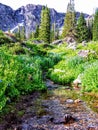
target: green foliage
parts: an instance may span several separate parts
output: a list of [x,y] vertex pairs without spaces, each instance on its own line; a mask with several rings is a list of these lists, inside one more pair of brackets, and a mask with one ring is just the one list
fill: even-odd
[[41,16],[41,20],[39,34],[39,38],[45,42],[46,43],[50,43],[50,12],[48,8],[46,7],[42,9]]
[[0,30],[0,45],[3,44],[12,42],[11,41],[7,36],[4,35],[6,34],[2,33],[4,32]]
[[[81,44],[80,43],[77,47],[77,50],[75,52],[70,49],[66,49],[65,45],[63,45],[52,50],[49,52],[53,52],[52,51],[58,54],[58,53],[62,55],[61,56],[62,60],[55,65],[54,68],[49,69],[48,74],[48,75],[54,82],[65,85],[65,84],[69,84],[73,82],[78,76],[79,75],[81,74],[82,85],[81,86],[82,91],[87,91],[92,92],[90,91],[98,92],[98,72],[97,74],[98,68],[97,66],[98,62],[98,43],[96,42],[90,42],[89,44],[88,42],[86,46],[84,46]],[[89,53],[87,58],[84,58],[77,56],[77,53],[81,50],[89,50]]]
[[[46,90],[46,88],[43,81],[43,77],[42,72],[47,70],[49,68],[53,67],[57,62],[61,60],[61,57],[57,54],[53,53],[46,53],[46,49],[53,48],[53,46],[47,44],[37,45],[33,44],[33,43],[29,41],[25,43],[13,43],[4,45],[0,47],[0,112],[6,104],[8,100],[14,101],[19,95],[23,94],[27,94],[33,91]],[[28,53],[27,52],[26,48],[27,50],[28,48]],[[28,54],[30,53],[33,55]],[[34,53],[31,53],[32,51]]]
[[86,61],[84,59],[77,56],[73,56],[75,57],[72,57],[69,59],[66,58],[66,60],[63,60],[57,64],[54,68],[55,69],[53,69],[48,73],[50,73],[50,77],[53,81],[54,79],[54,82],[57,82],[61,84],[71,83],[84,69],[83,65],[82,64]]
[[77,22],[77,26],[76,31],[77,29],[76,33],[77,37],[77,40],[80,44],[82,41],[86,41],[84,40],[88,41],[89,37],[89,33],[88,28],[87,28],[85,19],[83,13],[81,13],[79,18]]
[[[57,83],[64,84],[68,83],[68,84],[72,83],[74,79],[76,79],[78,75],[82,73],[82,86],[83,86],[82,90],[85,91],[98,91],[98,72],[97,74],[98,68],[97,66],[98,62],[98,43],[96,42],[87,43],[86,47],[79,44],[77,47],[77,50],[68,49],[66,44],[64,43],[63,45],[59,46],[52,45],[47,43],[48,44],[34,44],[29,39],[29,41],[22,43],[13,43],[5,44],[5,40],[4,43],[0,48],[0,112],[5,106],[7,102],[7,101],[14,100],[20,95],[23,94],[27,94],[33,91],[46,90],[43,80],[44,77],[42,73],[48,71],[47,76]],[[77,55],[80,50],[90,50],[90,52],[87,58],[83,58],[78,56]],[[3,32],[1,30],[0,35],[1,36],[5,37],[4,36]],[[93,51],[94,53],[91,52]]]
[[4,36],[4,34],[2,30],[0,30],[0,36]]
[[34,38],[38,38],[39,36],[39,25],[37,25],[36,30],[34,34]]
[[94,16],[93,29],[93,40],[96,41],[98,40],[98,12],[97,10]]
[[83,89],[81,90],[91,92],[91,91],[96,92],[98,92],[98,61],[95,62],[90,65],[89,64],[83,74],[82,79],[82,83]]
[[75,36],[75,23],[76,25],[75,18],[75,12],[67,12],[66,15],[64,24],[64,28],[62,33],[62,37],[65,38],[67,36]]
[[75,57],[71,57],[71,58],[66,61],[68,61],[67,64],[69,68],[73,68],[79,65],[80,64],[85,62],[85,59],[81,57],[77,56],[73,56]]
[[51,43],[52,42],[59,39],[59,28],[57,28],[55,22],[52,24],[52,26],[50,38]]
[[10,44],[9,52],[16,55],[25,54],[26,54],[26,52],[25,47],[24,49],[20,43],[16,43],[14,44]]
[[26,39],[25,32],[25,27],[24,26],[22,27],[18,26],[18,30],[15,34],[16,37],[18,41],[22,41]]
[[45,89],[44,82],[43,84],[42,77],[42,72],[40,67],[40,63],[39,60],[36,59],[32,57],[33,58],[23,55],[25,56],[14,56],[5,52],[2,51],[2,48],[0,51],[0,100],[1,98],[0,103],[1,107],[0,110],[5,106],[6,102],[9,98],[12,99],[17,97],[21,94],[25,94],[31,92],[35,90],[41,90]]

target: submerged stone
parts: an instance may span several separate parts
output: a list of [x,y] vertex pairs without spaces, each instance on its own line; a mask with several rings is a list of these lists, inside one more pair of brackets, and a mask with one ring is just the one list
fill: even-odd
[[67,99],[66,102],[67,103],[73,103],[75,102],[71,99]]

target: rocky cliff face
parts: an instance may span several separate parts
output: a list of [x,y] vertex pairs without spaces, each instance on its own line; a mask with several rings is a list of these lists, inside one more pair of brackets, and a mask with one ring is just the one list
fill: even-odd
[[[4,31],[8,31],[9,29],[13,32],[17,31],[18,30],[18,26],[22,27],[23,26],[25,27],[26,35],[29,35],[29,33],[35,30],[36,26],[36,25],[40,24],[40,16],[42,8],[42,6],[41,5],[37,5],[29,4],[25,6],[23,6],[16,10],[14,10],[10,7],[2,4],[0,2],[0,29]],[[59,13],[55,10],[54,9],[50,9],[51,17],[51,24],[55,22],[57,27],[60,28],[63,26],[64,22],[65,13]],[[85,14],[85,17],[87,17],[90,15]],[[78,17],[80,13],[77,13],[77,17]]]
[[11,8],[8,6],[6,6],[0,3],[0,29],[2,29],[4,31],[8,30],[10,27],[11,29],[17,25],[17,21],[16,23],[14,16],[15,11]]

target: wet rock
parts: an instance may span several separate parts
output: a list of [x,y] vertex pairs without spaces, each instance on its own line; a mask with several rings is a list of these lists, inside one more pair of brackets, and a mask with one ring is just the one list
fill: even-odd
[[67,99],[66,102],[67,103],[72,104],[70,103],[74,103],[75,102],[71,99]]
[[18,130],[22,130],[22,126],[19,126],[15,129]]
[[0,130],[3,130],[7,128],[4,126],[0,126]]
[[78,99],[77,99],[73,102],[75,103],[79,103],[83,101],[79,99]]
[[87,130],[98,130],[98,127],[93,126],[89,126]]
[[38,124],[42,125],[40,124],[47,124],[50,120],[52,122],[54,118],[53,117],[53,116],[48,115],[44,115],[44,116],[40,118],[37,120]]
[[79,84],[81,84],[81,78],[82,74],[81,74],[79,75],[78,75],[77,79],[74,80],[73,83],[74,88],[79,88]]
[[64,117],[57,119],[53,120],[53,123],[56,124],[62,124],[73,123],[75,121],[75,117],[74,119],[70,114],[66,114]]
[[66,114],[64,118],[65,118],[65,124],[68,123],[73,123],[75,120],[74,116],[73,118],[72,115],[68,114]]
[[55,83],[49,80],[47,80],[46,85],[48,89],[54,89],[58,88],[58,85],[57,84],[53,84]]

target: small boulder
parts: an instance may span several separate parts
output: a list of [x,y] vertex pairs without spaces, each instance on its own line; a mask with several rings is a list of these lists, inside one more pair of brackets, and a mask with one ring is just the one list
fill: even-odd
[[41,44],[45,42],[42,40],[33,40],[32,42],[35,44]]
[[90,50],[81,50],[78,52],[78,56],[82,57],[86,57],[84,58],[88,57]]
[[89,126],[87,130],[98,130],[98,127],[94,126]]
[[83,102],[79,99],[77,99],[73,102],[76,103],[78,103]]
[[53,42],[51,43],[55,45],[59,45],[63,44],[63,40],[54,40],[56,41]]
[[75,36],[68,36],[63,40],[68,44],[76,42],[75,38],[73,37]]
[[64,124],[73,123],[75,120],[74,116],[73,118],[71,114],[67,114],[63,117],[58,119],[53,120],[53,123],[56,124]]
[[78,49],[77,48],[76,42],[74,42],[69,44],[68,44],[67,48],[74,50]]
[[66,114],[64,118],[65,118],[65,124],[69,123],[73,123],[75,120],[74,116],[73,118],[71,114]]
[[87,46],[86,42],[87,43],[86,41],[82,41],[82,46]]
[[81,84],[81,78],[82,74],[81,74],[79,75],[78,75],[77,79],[74,80],[73,83],[74,88],[79,88],[79,84]]
[[71,104],[75,102],[71,99],[67,99],[66,102],[66,103]]

